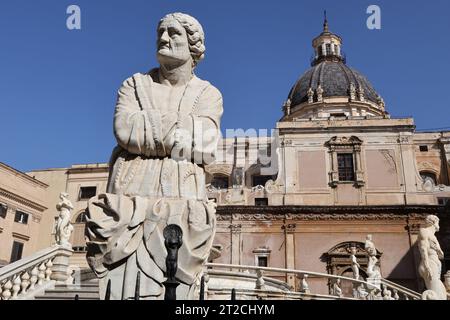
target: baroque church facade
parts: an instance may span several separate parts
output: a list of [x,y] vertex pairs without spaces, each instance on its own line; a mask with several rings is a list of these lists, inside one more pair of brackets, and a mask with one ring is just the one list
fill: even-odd
[[[358,262],[364,270],[368,263],[364,247],[366,236],[370,233],[376,246],[380,269],[383,277],[418,291],[424,288],[417,270],[420,257],[416,244],[419,228],[428,214],[437,214],[441,219],[441,231],[438,236],[445,253],[445,259],[450,259],[450,227],[448,219],[450,198],[450,132],[416,132],[413,118],[394,118],[390,116],[383,100],[364,75],[348,66],[342,51],[342,38],[330,32],[325,21],[323,32],[313,40],[314,58],[310,67],[293,86],[284,105],[282,118],[276,124],[276,136],[224,139],[220,142],[216,161],[206,167],[208,197],[216,202],[218,225],[210,261],[216,263],[265,266],[351,276],[350,248],[355,247]],[[71,264],[86,267],[84,229],[88,199],[107,190],[108,164],[87,164],[57,169],[36,170],[25,174],[6,166],[0,166],[0,174],[9,174],[9,180],[32,185],[29,189],[8,185],[0,181],[0,238],[4,244],[0,249],[0,260],[8,263],[22,256],[52,245],[56,216],[55,206],[61,191],[67,192],[74,205],[72,221],[74,228],[71,241],[74,251]],[[297,276],[268,274],[296,288],[300,286]],[[320,279],[309,279],[313,290]],[[450,260],[446,260],[443,272],[450,270]],[[32,216],[25,220],[17,211]],[[18,190],[30,190],[22,196]]]

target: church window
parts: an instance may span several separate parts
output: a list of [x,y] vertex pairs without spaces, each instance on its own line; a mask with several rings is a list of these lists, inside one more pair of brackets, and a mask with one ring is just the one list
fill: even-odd
[[94,186],[88,186],[84,187],[80,187],[79,196],[79,200],[87,200],[95,196],[97,188]]
[[22,258],[23,248],[24,244],[20,242],[16,241],[13,242],[12,250],[11,254],[10,263],[12,263],[21,259]]
[[15,214],[15,216],[14,221],[18,223],[25,224],[25,226],[28,222],[28,218],[29,216],[28,214],[21,211],[17,210]]
[[426,145],[423,145],[419,146],[420,153],[421,152],[428,152],[428,146]]
[[331,55],[332,54],[331,49],[331,44],[326,44],[326,55]]
[[338,164],[339,181],[354,181],[354,171],[353,154],[351,153],[340,153],[342,154],[337,154]]
[[8,207],[6,205],[2,204],[0,204],[0,216],[1,218],[5,218],[6,216],[7,211]]
[[267,267],[268,265],[267,256],[259,256],[258,259],[258,266],[261,267]]
[[269,265],[269,258],[271,251],[272,250],[267,247],[261,247],[254,249],[253,252],[255,255],[255,265],[259,267],[268,267]]

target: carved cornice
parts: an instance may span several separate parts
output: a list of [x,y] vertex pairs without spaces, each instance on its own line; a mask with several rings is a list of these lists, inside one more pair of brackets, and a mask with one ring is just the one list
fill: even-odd
[[390,221],[410,219],[416,219],[420,221],[430,214],[446,214],[450,209],[447,209],[443,206],[361,206],[335,207],[331,206],[327,207],[314,206],[219,206],[217,209],[217,221],[282,221],[286,220],[299,221],[378,221],[386,220]]
[[26,241],[28,241],[30,238],[30,236],[25,235],[15,232],[13,232],[12,235],[15,238],[20,239]]
[[349,214],[362,213],[371,214],[382,213],[399,214],[405,216],[417,213],[421,217],[425,214],[435,214],[448,212],[450,215],[450,208],[440,205],[417,205],[367,206],[297,206],[299,205],[262,206],[227,205],[217,206],[217,214],[270,214],[268,213],[277,214],[313,213],[332,213]]
[[42,212],[48,208],[44,206],[33,201],[29,200],[9,191],[4,189],[0,188],[0,196],[2,196],[6,198],[26,206],[31,208]]
[[36,186],[43,188],[47,188],[50,186],[49,185],[28,175],[9,166],[1,162],[0,163],[0,169],[16,176],[27,182],[35,185]]
[[359,149],[363,141],[359,139],[359,138],[355,136],[351,136],[350,138],[344,137],[339,137],[335,136],[325,143],[326,146],[333,148],[348,147],[352,147]]
[[241,224],[231,224],[229,227],[231,231],[231,233],[236,234],[241,232],[242,226]]

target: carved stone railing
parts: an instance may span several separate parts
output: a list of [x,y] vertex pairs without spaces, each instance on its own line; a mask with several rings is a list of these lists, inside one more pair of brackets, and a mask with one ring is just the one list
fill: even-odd
[[51,282],[59,282],[64,281],[68,278],[67,269],[69,257],[72,255],[72,250],[65,247],[55,245],[40,251],[32,255],[0,268],[0,300],[8,300],[19,299],[22,297],[33,297],[33,293],[39,291],[47,284]]
[[393,292],[394,296],[396,291],[398,293],[396,294],[401,294],[405,296],[412,297],[416,300],[421,300],[422,298],[421,294],[418,293],[410,289],[393,282],[386,279],[381,279],[381,284],[384,285],[393,290]]
[[[322,273],[299,270],[276,268],[208,263],[206,272],[210,275],[207,294],[208,298],[217,299],[227,299],[227,296],[231,295],[231,290],[234,289],[237,295],[244,299],[303,299],[334,300],[338,299],[343,300],[421,300],[421,294],[384,279],[381,280],[381,286],[376,286],[368,282],[351,278]],[[234,273],[239,273],[243,276],[251,274],[254,279],[254,288],[249,288],[248,285],[239,288],[232,288],[233,284],[231,283],[227,286],[225,282],[221,281],[221,285],[216,287],[211,284],[215,275],[219,269]],[[282,277],[287,278],[288,274],[290,276],[294,275],[298,278],[300,285],[297,291],[292,288],[286,288],[270,286],[265,286],[265,283],[273,282],[274,277],[278,278]],[[345,292],[342,289],[344,284],[352,288],[352,294],[345,296]],[[312,288],[316,288],[320,286],[319,292],[314,293]],[[270,274],[270,277],[265,277],[263,273]]]

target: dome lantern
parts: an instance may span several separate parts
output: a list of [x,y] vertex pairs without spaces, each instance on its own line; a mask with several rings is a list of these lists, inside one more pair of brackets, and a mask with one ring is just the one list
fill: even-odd
[[341,53],[342,40],[339,36],[330,32],[327,18],[325,10],[324,17],[323,32],[317,37],[313,40],[312,45],[314,49],[315,55],[312,64],[313,66],[323,61],[345,61],[342,52]]

